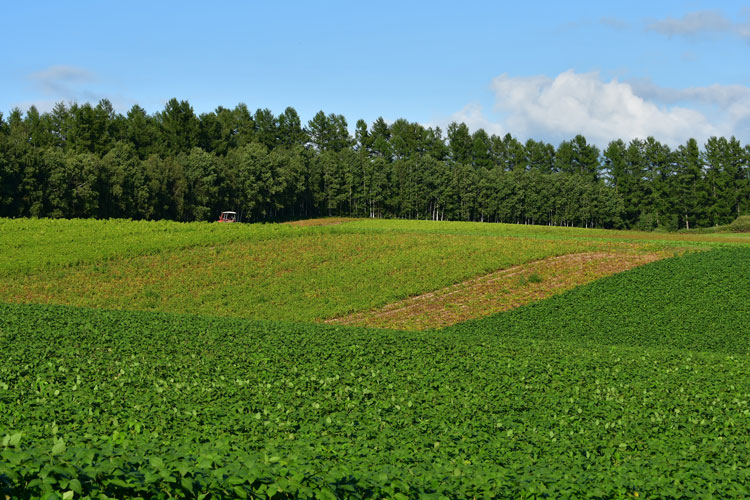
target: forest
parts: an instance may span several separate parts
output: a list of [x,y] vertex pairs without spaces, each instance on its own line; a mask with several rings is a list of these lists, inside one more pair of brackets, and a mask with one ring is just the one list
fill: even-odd
[[523,143],[509,134],[501,137],[479,130],[472,133],[465,123],[451,123],[445,131],[400,119],[388,124],[382,117],[368,125],[363,119],[356,122],[353,137],[345,116],[319,111],[305,126],[292,106],[277,116],[268,109],[251,110],[244,104],[197,115],[187,100],[170,99],[162,111],[151,114],[136,104],[123,116],[105,99],[96,104],[59,103],[49,112],[12,110],[7,117],[0,114],[0,217],[107,218],[190,221],[213,220],[224,210],[236,210],[243,222],[268,222],[322,216],[344,216],[498,222],[588,227],[674,230],[723,225],[750,211],[750,145],[743,146],[737,138],[711,137],[701,146],[693,138],[673,149],[654,138],[611,141],[603,151],[580,135],[555,145],[530,139]]

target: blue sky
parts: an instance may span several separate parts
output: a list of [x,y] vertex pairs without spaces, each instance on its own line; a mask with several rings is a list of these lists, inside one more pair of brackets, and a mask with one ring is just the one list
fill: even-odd
[[277,114],[292,105],[306,122],[319,110],[343,114],[352,126],[360,117],[370,122],[382,115],[388,122],[401,117],[428,125],[444,126],[454,119],[493,133],[558,142],[581,132],[594,143],[651,135],[673,145],[692,137],[702,140],[711,135],[733,135],[750,143],[750,3],[689,1],[609,2],[350,2],[156,2],[6,2],[2,30],[5,45],[0,58],[0,112],[33,105],[49,111],[55,102],[111,100],[118,111],[125,112],[135,103],[154,113],[170,98],[187,99],[199,113],[244,102],[252,109],[269,108]]

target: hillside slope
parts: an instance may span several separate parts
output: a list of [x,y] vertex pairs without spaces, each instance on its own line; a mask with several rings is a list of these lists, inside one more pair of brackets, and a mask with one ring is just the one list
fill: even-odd
[[31,305],[0,305],[0,425],[0,493],[25,499],[55,491],[95,496],[168,498],[210,493],[214,499],[259,495],[275,498],[446,498],[547,496],[553,498],[697,497],[740,498],[749,495],[750,362],[747,324],[748,249],[721,249],[650,264],[521,309],[439,331],[406,332],[167,314]]

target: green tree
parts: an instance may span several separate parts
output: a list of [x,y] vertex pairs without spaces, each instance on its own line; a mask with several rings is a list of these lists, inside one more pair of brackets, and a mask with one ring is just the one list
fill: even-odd
[[187,153],[194,147],[198,146],[199,132],[199,121],[195,114],[191,105],[186,100],[180,101],[172,97],[167,103],[164,110],[156,115],[156,120],[159,125],[164,143],[162,146],[162,154],[166,155],[173,154]]
[[676,174],[673,196],[675,200],[675,210],[680,222],[679,226],[689,229],[698,225],[705,217],[703,208],[706,200],[706,193],[703,181],[703,163],[701,153],[696,140],[691,138],[683,145],[679,146],[675,154],[676,158],[675,164]]
[[492,153],[493,163],[505,171],[511,171],[519,168],[526,169],[526,153],[524,145],[507,133],[503,138],[493,135],[490,139],[492,147]]
[[536,141],[532,139],[528,139],[524,145],[525,159],[524,163],[526,164],[528,169],[545,174],[551,173],[555,171],[555,150],[552,145],[541,141]]
[[245,221],[250,222],[264,220],[271,216],[272,198],[279,192],[283,191],[282,187],[274,183],[274,174],[268,151],[261,143],[251,143],[232,151],[227,157],[228,164],[235,170],[235,176],[237,199],[235,203],[239,208],[238,212]]
[[277,120],[278,126],[278,144],[285,147],[303,146],[307,143],[309,139],[302,127],[300,118],[296,110],[292,107],[287,107],[279,116]]
[[69,134],[67,140],[67,146],[71,151],[80,152],[100,153],[107,150],[109,146],[108,123],[108,116],[96,110],[88,103],[80,105],[73,103],[70,108],[70,116]]
[[580,175],[589,180],[594,181],[598,179],[601,168],[599,157],[600,153],[599,149],[594,145],[587,144],[586,138],[579,134],[569,141],[563,141],[557,149],[556,158],[556,169],[562,172]]
[[264,145],[268,150],[272,150],[277,144],[279,140],[279,128],[278,121],[270,109],[267,108],[263,109],[258,109],[253,116],[253,121],[255,125],[255,140]]
[[456,163],[470,163],[472,159],[473,142],[468,127],[463,123],[451,122],[446,131],[449,144],[451,160]]
[[319,111],[308,123],[307,132],[313,145],[320,151],[329,151],[338,152],[348,147],[352,144],[347,127],[347,122],[343,115],[330,114],[327,117],[323,111]]
[[128,112],[125,119],[124,132],[125,137],[128,142],[133,145],[138,156],[142,160],[156,152],[158,131],[158,127],[153,118],[148,115],[144,109],[135,104]]
[[478,129],[472,136],[472,146],[471,161],[474,166],[478,168],[483,168],[487,169],[492,168],[493,162],[491,152],[492,146],[489,135],[482,129]]
[[151,210],[147,218],[158,220],[164,219],[173,220],[179,220],[184,211],[185,195],[187,191],[187,187],[182,164],[178,161],[177,157],[169,156],[162,158],[156,155],[152,155],[142,163],[148,184],[149,202],[147,206]]
[[391,143],[390,144],[391,133],[390,128],[382,117],[376,119],[371,128],[371,152],[373,156],[378,156],[385,159],[387,161],[391,161],[393,153]]
[[[23,136],[23,140],[31,147],[36,148],[43,148],[55,146],[62,147],[64,146],[53,133],[53,128],[52,115],[47,113],[41,115],[33,104],[27,112],[23,122],[23,126],[18,128],[19,135]],[[20,111],[14,109],[14,112],[18,112],[20,118]],[[62,124],[60,128],[65,128]],[[64,117],[60,120],[65,121]]]
[[54,106],[49,118],[50,122],[49,124],[53,143],[50,145],[63,149],[67,148],[68,144],[67,143],[71,130],[71,115],[67,106],[62,102],[58,102]]
[[367,123],[363,119],[359,119],[356,123],[355,128],[355,139],[354,148],[359,152],[364,152],[371,155],[372,147],[372,138],[369,133]]
[[285,218],[292,218],[303,217],[309,214],[308,197],[308,184],[309,180],[308,169],[303,145],[297,145],[287,148],[276,148],[270,154],[270,160],[278,174],[282,190],[275,198],[275,208],[285,214]]
[[51,211],[48,216],[54,217],[77,218],[85,218],[97,216],[99,195],[97,190],[100,185],[99,179],[102,169],[100,159],[92,153],[87,152],[77,153],[72,152],[64,153],[58,150],[48,150],[45,159],[50,172],[49,184],[50,188],[48,193]]
[[156,208],[153,204],[145,166],[139,158],[136,148],[132,143],[120,141],[114,144],[110,150],[102,159],[102,182],[103,186],[99,191],[99,216],[107,218],[118,218],[149,219],[153,218]]
[[678,222],[673,206],[676,202],[669,194],[674,191],[674,175],[673,156],[669,147],[660,143],[652,137],[648,137],[645,142],[644,151],[646,161],[645,168],[645,174],[646,198],[643,202],[645,207],[644,212],[652,216],[656,226],[665,229],[677,229]]
[[183,171],[185,179],[186,189],[180,217],[182,221],[203,221],[210,220],[221,211],[216,205],[216,201],[218,193],[217,176],[217,160],[215,155],[206,152],[200,148],[194,147],[188,155],[184,155],[180,160],[183,165]]
[[332,150],[327,150],[321,152],[316,159],[319,165],[319,169],[322,174],[322,189],[321,189],[323,205],[328,216],[337,214],[338,210],[347,199],[347,191],[344,176],[341,167],[338,154]]

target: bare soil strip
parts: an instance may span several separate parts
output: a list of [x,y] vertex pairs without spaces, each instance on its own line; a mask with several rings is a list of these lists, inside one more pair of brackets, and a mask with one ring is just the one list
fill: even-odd
[[378,309],[327,320],[326,323],[410,330],[422,330],[447,326],[466,320],[485,316],[518,307],[562,292],[613,274],[673,255],[675,251],[654,253],[582,253],[553,257],[501,270],[441,289],[395,302]]
[[328,226],[337,225],[357,220],[353,218],[335,217],[325,218],[309,219],[294,221],[283,223],[288,225],[301,227],[314,226]]

